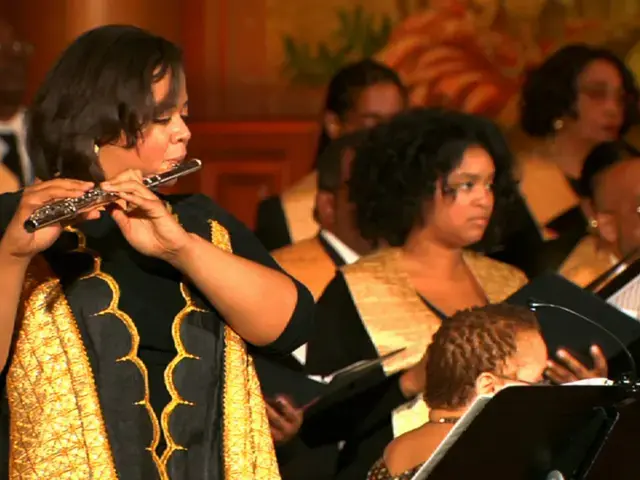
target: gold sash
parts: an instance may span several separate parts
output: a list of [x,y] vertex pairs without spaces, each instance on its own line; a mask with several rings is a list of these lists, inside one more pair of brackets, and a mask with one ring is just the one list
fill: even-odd
[[[405,351],[383,364],[386,375],[414,366],[424,355],[433,335],[440,326],[440,318],[424,304],[399,264],[400,249],[385,249],[364,258],[354,264],[343,268],[343,274],[362,321],[379,355],[384,355],[398,349],[406,347]],[[496,303],[505,299],[526,283],[526,277],[516,268],[471,252],[465,252],[464,259],[491,303]],[[395,437],[428,422],[428,410],[422,400],[418,399],[398,409],[392,417]]]
[[582,287],[586,286],[610,268],[616,263],[615,257],[609,252],[599,248],[597,238],[593,235],[588,235],[580,241],[560,267],[558,272],[565,278]]
[[327,285],[335,275],[336,271],[336,265],[323,248],[317,236],[282,248],[272,252],[274,259],[291,275],[306,286],[311,292],[317,301]]
[[317,191],[317,172],[313,172],[306,176],[296,184],[284,192],[281,196],[282,207],[284,212],[292,244],[302,240],[310,238],[316,235],[319,229],[317,222],[314,220],[313,213],[315,206],[315,199]]
[[[18,480],[62,478],[84,480],[90,479],[109,480],[118,478],[103,418],[91,367],[80,333],[59,281],[52,273],[42,257],[38,256],[31,262],[23,291],[23,311],[16,326],[15,344],[7,376],[7,391],[10,410],[10,439],[9,478]],[[225,478],[235,480],[253,479],[276,480],[280,478],[260,387],[251,357],[247,354],[245,343],[225,324],[223,411],[223,453]],[[132,320],[118,308],[119,289],[114,279],[100,271],[100,260],[96,257],[95,270],[90,276],[101,277],[112,288],[113,300],[104,313],[116,314],[131,333],[132,347],[130,353],[118,361],[130,361],[136,365],[145,379],[145,395],[137,404],[148,411],[153,428],[153,443],[147,449],[157,466],[160,479],[168,480],[167,463],[172,453],[183,448],[174,442],[168,430],[168,421],[174,406],[189,403],[180,397],[172,381],[172,371],[181,359],[191,357],[179,340],[176,346],[179,355],[167,367],[165,382],[172,399],[163,412],[162,423],[168,447],[161,459],[154,453],[159,437],[159,423],[150,405],[146,367],[137,356],[139,337]],[[218,222],[211,222],[212,242],[221,249],[232,251],[228,233]],[[172,328],[175,340],[181,321],[194,306],[189,301],[188,294],[182,285],[187,304],[174,320]]]
[[559,167],[551,161],[536,155],[528,155],[522,159],[520,166],[522,178],[520,188],[528,206],[539,226],[544,226],[552,220],[578,205],[579,199],[569,184]]

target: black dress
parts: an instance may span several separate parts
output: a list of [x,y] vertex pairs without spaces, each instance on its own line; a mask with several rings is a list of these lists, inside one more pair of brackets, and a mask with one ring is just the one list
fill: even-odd
[[[225,427],[228,418],[234,417],[241,421],[244,413],[252,415],[260,409],[261,398],[249,397],[253,411],[232,397],[257,382],[250,373],[243,378],[244,385],[229,385],[228,381],[240,370],[249,369],[248,364],[230,364],[229,355],[241,355],[242,343],[232,343],[222,316],[194,286],[185,281],[173,267],[159,260],[143,256],[130,247],[111,218],[105,214],[98,220],[79,225],[80,234],[65,232],[44,257],[60,283],[85,349],[99,403],[99,410],[106,428],[108,450],[119,479],[147,480],[156,478],[220,480],[228,475],[229,462],[234,460],[227,447],[237,433]],[[246,227],[205,196],[165,197],[185,229],[206,239],[227,231],[233,253],[278,270],[278,266]],[[263,354],[278,355],[289,353],[305,342],[312,323],[313,299],[305,287],[296,281],[298,300],[288,326],[276,341],[260,349]],[[30,447],[7,433],[9,418],[19,406],[12,397],[11,368],[19,372],[19,358],[12,357],[6,384],[10,409],[4,403],[2,466],[6,465],[8,438],[13,450],[18,446],[28,456]],[[5,229],[19,198],[17,194],[0,195],[0,226]],[[257,452],[258,457],[263,453],[268,464],[269,452]],[[35,420],[30,430],[42,428]],[[259,478],[274,478],[266,474]]]

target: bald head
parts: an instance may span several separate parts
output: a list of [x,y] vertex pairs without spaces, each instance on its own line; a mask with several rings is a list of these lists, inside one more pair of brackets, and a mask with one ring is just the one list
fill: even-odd
[[621,160],[605,169],[595,176],[593,184],[593,198],[595,214],[601,236],[616,249],[619,255],[623,256],[640,246],[640,216],[637,211],[640,198],[640,156]]

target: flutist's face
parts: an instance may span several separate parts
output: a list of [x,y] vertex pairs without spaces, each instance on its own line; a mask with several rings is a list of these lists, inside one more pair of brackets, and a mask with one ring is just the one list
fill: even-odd
[[[100,162],[108,179],[130,169],[141,170],[143,177],[168,170],[185,160],[187,145],[191,135],[185,121],[188,111],[188,100],[185,83],[184,73],[180,72],[181,80],[176,105],[160,115],[144,128],[142,137],[134,148],[128,149],[116,145],[103,147],[100,152]],[[170,92],[172,78],[168,75],[152,86],[155,103],[160,105]]]

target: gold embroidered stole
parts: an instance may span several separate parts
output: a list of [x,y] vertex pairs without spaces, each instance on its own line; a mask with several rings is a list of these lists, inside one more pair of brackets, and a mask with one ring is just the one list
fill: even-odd
[[[55,479],[59,478],[109,480],[118,478],[107,434],[91,367],[77,324],[59,281],[52,273],[43,257],[37,256],[30,264],[23,290],[23,312],[19,313],[12,357],[7,376],[7,391],[10,410],[10,478],[24,480]],[[223,411],[223,452],[225,478],[231,480],[276,480],[280,477],[260,386],[251,357],[247,355],[245,343],[225,324]],[[137,355],[140,339],[133,320],[118,308],[119,288],[114,279],[100,270],[100,259],[94,256],[95,268],[90,277],[99,277],[108,284],[113,295],[110,305],[100,314],[114,314],[131,333],[131,348],[128,354],[119,360],[132,362],[139,369],[144,381],[144,397],[135,404],[146,409],[152,425],[153,439],[146,449],[156,465],[160,479],[168,480],[167,464],[172,454],[185,449],[173,440],[169,427],[169,418],[177,405],[192,405],[182,398],[173,383],[173,371],[178,363],[186,358],[197,358],[187,352],[180,338],[180,325],[190,312],[197,310],[184,284],[180,286],[186,304],[172,324],[172,332],[178,354],[165,370],[165,385],[172,399],[163,410],[160,423],[150,405],[147,368]],[[232,251],[228,231],[216,222],[211,222],[212,241],[219,249]],[[160,424],[168,445],[161,458],[155,454],[160,438]],[[78,231],[80,242],[79,251],[84,249],[85,241]]]
[[309,289],[313,295],[315,300],[319,298],[327,285],[335,275],[336,271],[336,265],[323,248],[317,236],[282,248],[271,253],[274,258],[280,265],[285,270]]
[[[275,480],[280,478],[274,447],[260,385],[255,369],[253,359],[247,353],[245,343],[229,326],[225,325],[224,387],[223,396],[223,451],[225,480],[244,480],[248,479],[265,480]],[[227,230],[215,221],[211,225],[213,243],[220,249],[231,252],[231,243]]]
[[615,264],[615,260],[611,253],[600,248],[596,236],[590,234],[581,240],[563,263],[559,269],[559,274],[576,284],[582,287],[586,286],[610,268]]
[[68,478],[81,480],[90,479],[118,479],[115,468],[91,368],[80,333],[59,281],[52,273],[43,257],[37,256],[31,261],[23,291],[23,311],[16,328],[14,348],[7,376],[7,392],[10,411],[9,479],[31,480]]
[[[440,318],[425,305],[399,264],[400,249],[385,249],[366,257],[342,270],[353,300],[368,334],[379,355],[384,355],[400,348],[406,347],[405,351],[384,363],[384,371],[388,375],[415,365],[424,355],[433,335],[440,326]],[[518,269],[474,253],[465,252],[465,260],[491,303],[501,302],[527,282],[526,278]],[[398,436],[423,424],[428,420],[428,408],[420,398],[396,410],[393,415],[394,436]]]
[[281,201],[292,244],[302,240],[313,237],[318,233],[319,227],[313,217],[317,187],[317,172],[313,172],[306,176],[296,184],[284,192],[281,196]]

